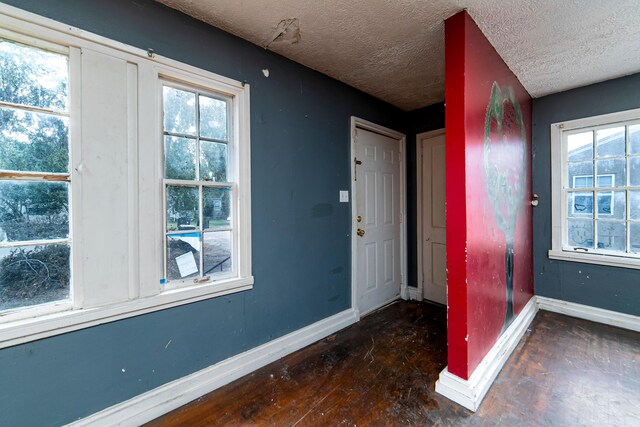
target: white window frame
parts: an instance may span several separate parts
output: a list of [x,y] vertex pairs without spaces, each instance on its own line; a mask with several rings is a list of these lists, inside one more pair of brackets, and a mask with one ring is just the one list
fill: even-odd
[[77,47],[64,45],[0,27],[0,38],[10,40],[34,48],[52,52],[66,56],[68,60],[69,105],[66,112],[17,105],[13,106],[9,103],[0,103],[0,106],[26,111],[31,111],[68,118],[69,122],[68,148],[69,152],[69,173],[25,172],[14,171],[12,178],[5,178],[1,181],[11,180],[33,182],[63,182],[68,184],[69,200],[69,213],[68,217],[69,235],[66,239],[27,241],[21,242],[9,242],[0,246],[4,247],[35,246],[43,244],[67,244],[70,248],[69,269],[70,267],[69,297],[65,299],[37,305],[18,307],[4,311],[0,315],[0,324],[5,317],[11,321],[16,320],[26,319],[72,309],[76,295],[74,283],[74,259],[77,255],[76,245],[73,244],[74,216],[73,204],[79,190],[79,185],[77,180],[73,178],[72,166],[78,155],[78,144],[79,134],[71,124],[79,121],[79,113],[80,96],[79,87],[80,83],[79,62],[81,51]]
[[[227,161],[227,181],[223,183],[219,182],[202,180],[199,171],[200,140],[203,139],[199,131],[199,112],[196,104],[197,147],[196,154],[196,179],[192,180],[169,179],[165,177],[163,181],[163,235],[164,271],[165,284],[167,289],[217,282],[237,278],[240,274],[237,267],[237,263],[242,256],[239,249],[248,245],[240,241],[241,234],[237,227],[241,213],[238,204],[239,198],[238,194],[244,192],[244,185],[240,185],[239,178],[240,167],[249,168],[246,164],[239,166],[241,162],[236,161],[239,154],[237,133],[235,129],[236,113],[235,105],[237,101],[236,96],[225,93],[216,81],[210,80],[206,82],[201,79],[194,80],[194,75],[188,81],[184,80],[179,81],[161,76],[159,83],[159,102],[163,104],[163,90],[165,86],[227,101]],[[168,186],[180,186],[198,188],[200,204],[203,200],[203,188],[222,188],[231,190],[231,218],[229,230],[206,230],[203,226],[202,204],[199,211],[199,229],[193,231],[203,236],[207,232],[231,231],[231,255],[232,267],[231,272],[220,279],[204,275],[204,265],[202,261],[202,253],[198,265],[200,273],[199,278],[169,280],[168,276],[167,253],[167,241],[169,236],[183,234],[187,232],[171,231],[166,230],[167,219],[166,190]],[[163,147],[165,133],[163,125],[164,106],[163,113],[160,118],[160,124],[162,136],[159,142]],[[204,83],[208,83],[206,87],[200,86]]]
[[[618,125],[629,125],[640,124],[640,109],[634,109],[620,112],[562,122],[552,124],[550,128],[551,134],[551,176],[552,198],[552,246],[548,253],[549,259],[554,259],[629,268],[640,269],[640,254],[625,253],[600,249],[585,249],[568,246],[566,227],[568,193],[565,189],[565,179],[567,175],[567,149],[566,136],[581,129],[589,130],[597,128],[606,128]],[[609,191],[640,190],[640,187],[627,186],[612,188],[594,188],[584,188],[585,192],[600,191],[600,196]],[[594,199],[593,209],[597,212],[597,201]],[[626,206],[628,214],[630,208],[628,200]],[[613,214],[613,201],[611,216]],[[627,153],[626,159],[630,158]],[[627,226],[629,222],[627,215]],[[626,174],[628,180],[628,170]],[[627,241],[629,235],[627,231]]]
[[[234,80],[100,36],[0,3],[0,36],[40,47],[61,46],[69,49],[70,73],[70,122],[71,191],[70,238],[72,242],[72,299],[0,314],[0,348],[6,347],[193,302],[251,289],[254,281],[251,266],[250,131],[250,88],[248,84]],[[163,180],[164,172],[161,123],[162,105],[157,96],[158,83],[163,78],[209,88],[232,99],[233,131],[237,152],[233,166],[237,172],[237,214],[235,227],[238,233],[236,262],[237,274],[233,277],[202,284],[171,288],[160,284],[164,276],[163,239]],[[126,90],[131,97],[127,106],[132,112],[127,125],[127,164],[121,166],[128,170],[127,196],[122,198],[127,207],[129,221],[127,253],[135,254],[128,259],[128,296],[111,303],[107,298],[102,304],[84,305],[84,295],[88,285],[95,293],[97,285],[83,282],[77,278],[90,277],[83,267],[86,244],[83,240],[81,217],[86,215],[81,194],[91,191],[83,181],[82,155],[86,141],[81,140],[88,123],[80,123],[84,109],[80,89],[82,51],[113,58],[127,64],[127,75],[135,77]]]

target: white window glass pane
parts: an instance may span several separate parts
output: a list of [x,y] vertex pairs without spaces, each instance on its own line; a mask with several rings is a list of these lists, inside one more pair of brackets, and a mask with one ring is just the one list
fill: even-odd
[[593,187],[593,177],[591,176],[576,176],[573,178],[574,182],[574,188],[589,188]]
[[569,193],[567,199],[568,203],[568,207],[567,211],[568,217],[573,218],[593,218],[593,192],[576,192],[574,193]]
[[166,191],[166,207],[167,231],[173,231],[194,230],[199,227],[199,193],[198,188],[194,187],[178,186],[167,186]]
[[640,154],[640,124],[638,125],[629,126],[629,138],[630,150],[630,154]]
[[165,178],[169,179],[196,180],[196,157],[197,143],[195,139],[169,136],[165,136],[164,153],[165,151]]
[[618,219],[622,220],[626,219],[626,191],[607,191],[603,192],[596,192],[598,204],[597,211],[597,217],[605,219]]
[[164,110],[164,130],[168,132],[195,136],[196,132],[196,94],[166,86],[163,88]]
[[[596,160],[596,171],[598,175],[613,175],[614,184],[613,187],[619,187],[626,186],[626,163],[625,158],[610,158],[612,159]],[[598,187],[604,187],[602,183],[610,184],[611,180],[606,180],[602,181],[598,180]]]
[[219,188],[203,187],[203,229],[212,229],[229,228],[231,219],[231,190],[226,188]]
[[62,239],[69,237],[69,195],[67,183],[57,182],[7,181],[0,181],[0,241],[20,241]]
[[204,275],[213,277],[229,275],[232,270],[231,243],[231,231],[220,231],[204,233],[203,249],[204,249]]
[[185,233],[183,234],[173,235],[167,236],[167,280],[178,280],[200,276],[200,253],[201,233]]
[[0,39],[0,101],[37,107],[45,109],[64,111],[68,110],[68,60],[66,56],[41,50]]
[[597,245],[598,249],[601,249],[626,252],[626,224],[623,222],[598,221],[597,230]]
[[70,286],[70,246],[63,244],[46,245],[6,248],[0,248],[0,312],[10,309],[30,306],[68,299]]
[[640,186],[640,157],[630,157],[629,160],[629,186]]
[[610,175],[598,175],[597,177],[598,187],[612,187],[614,184],[614,176]]
[[221,140],[228,140],[227,131],[227,102],[217,99],[204,96],[200,96],[199,100],[200,106],[200,134],[202,137]]
[[593,132],[591,131],[569,135],[567,137],[568,161],[583,161],[593,159]]
[[630,223],[630,251],[633,253],[640,253],[640,223]]
[[596,133],[597,144],[597,157],[624,156],[626,151],[625,126],[598,130]]
[[227,182],[227,145],[223,143],[218,143],[203,141],[201,139],[200,146],[200,179],[206,181]]
[[20,110],[0,108],[0,169],[20,171],[42,172],[65,173],[69,171],[68,119],[66,118]]
[[594,247],[593,221],[578,220],[574,219],[567,220],[568,244],[573,247],[590,248]]
[[629,191],[629,207],[630,215],[629,219],[634,220],[640,220],[640,191]]
[[585,188],[584,185],[593,183],[593,162],[589,161],[590,162],[584,162],[568,163],[568,182],[569,188]]

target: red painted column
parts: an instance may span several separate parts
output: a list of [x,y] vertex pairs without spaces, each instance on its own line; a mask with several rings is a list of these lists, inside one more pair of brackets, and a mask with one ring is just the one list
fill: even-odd
[[466,196],[465,163],[465,120],[464,101],[465,97],[464,84],[465,60],[465,14],[458,14],[445,21],[445,97],[446,101],[445,114],[446,149],[446,206],[447,240],[448,331],[448,371],[460,377],[467,379],[467,342],[465,338],[467,331],[467,300],[466,277],[467,266],[466,249]]
[[531,99],[529,95],[468,14],[465,10],[445,21],[445,41],[447,169],[447,251],[448,297],[448,371],[466,380],[533,294],[532,259],[531,164]]

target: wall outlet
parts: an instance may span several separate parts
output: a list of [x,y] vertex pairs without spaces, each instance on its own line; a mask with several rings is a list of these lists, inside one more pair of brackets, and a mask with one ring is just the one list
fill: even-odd
[[349,192],[347,191],[340,191],[339,194],[340,202],[343,203],[349,202]]

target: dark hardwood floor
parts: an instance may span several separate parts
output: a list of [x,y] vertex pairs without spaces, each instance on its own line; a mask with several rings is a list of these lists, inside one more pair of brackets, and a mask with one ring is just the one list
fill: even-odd
[[446,311],[444,307],[424,303],[398,302],[362,319],[359,323],[290,355],[151,422],[150,426],[203,426],[232,425],[315,426],[394,425],[483,426],[640,426],[640,334],[552,313],[540,311],[475,414],[435,393],[434,385],[439,373],[446,366]]

